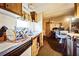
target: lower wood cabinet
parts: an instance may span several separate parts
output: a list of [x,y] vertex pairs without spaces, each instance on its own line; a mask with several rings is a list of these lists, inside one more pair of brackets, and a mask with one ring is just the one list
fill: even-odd
[[38,54],[38,48],[37,37],[36,37],[32,39],[32,56],[34,56]]
[[40,47],[43,46],[43,33],[40,33],[39,40],[40,38]]
[[38,53],[41,46],[42,48],[43,44],[43,38],[42,34],[39,34],[39,35],[33,38],[32,39],[32,51],[31,49],[32,53],[32,56],[36,56]]
[[31,56],[31,47],[30,47],[24,51],[20,56]]

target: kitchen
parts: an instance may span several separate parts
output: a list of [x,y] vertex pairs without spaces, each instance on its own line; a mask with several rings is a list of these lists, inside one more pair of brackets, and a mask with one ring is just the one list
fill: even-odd
[[79,38],[78,34],[79,36],[78,31],[79,31],[78,26],[79,22],[78,24],[79,21],[77,20],[79,19],[78,16],[79,12],[78,14],[79,4],[75,3],[64,3],[66,4],[62,3],[49,3],[51,4],[47,3],[46,4],[40,3],[42,4],[34,4],[34,7],[35,5],[37,11],[42,11],[43,13],[43,37],[44,43],[43,41],[44,45],[43,46],[39,51],[37,55],[38,56],[78,56],[79,54],[79,49],[77,45],[78,45],[78,36]]
[[[78,36],[79,38],[78,34],[79,36],[78,31],[79,31],[78,26],[79,22],[78,24],[79,20],[78,22],[79,18],[78,17],[79,12],[78,14],[79,8],[79,4],[76,3],[72,4],[52,4],[52,7],[50,3],[49,7],[50,6],[53,8],[47,7],[47,12],[49,13],[44,12],[47,13],[44,15],[46,15],[43,21],[43,29],[44,33],[43,34],[45,38],[44,37],[45,42],[44,40],[44,45],[47,45],[43,47],[45,48],[43,48],[39,51],[38,56],[42,56],[40,55],[46,56],[44,55],[49,56],[79,56],[79,50],[78,45],[79,47],[78,43],[79,45]],[[47,50],[42,50],[45,49]]]
[[[0,39],[0,56],[31,56],[31,54],[36,55],[36,54],[35,52],[39,52],[38,51],[38,49],[43,45],[42,28],[42,13],[38,13],[31,9],[32,8],[28,6],[31,6],[31,4],[25,3],[0,3],[0,29],[1,27],[0,32],[0,36],[1,34]],[[32,53],[31,50],[31,49],[36,51]],[[38,39],[38,43],[37,41]],[[37,49],[35,50],[33,49]],[[41,29],[38,29],[39,28]],[[3,31],[4,30],[6,31]]]
[[79,35],[78,32],[79,34],[79,28],[78,28],[79,23],[78,19],[79,21],[79,4],[77,3],[0,3],[0,56],[78,56],[79,54],[79,50],[78,46],[79,47],[78,43],[79,43],[78,39]]

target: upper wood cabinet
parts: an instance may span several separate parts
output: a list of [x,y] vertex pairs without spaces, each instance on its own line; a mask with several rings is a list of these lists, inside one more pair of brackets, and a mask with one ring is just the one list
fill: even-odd
[[22,16],[22,3],[0,3],[0,8],[2,8],[12,12]]
[[79,3],[75,3],[74,5],[75,9],[75,16],[79,17]]
[[[16,14],[22,16],[24,20],[32,20],[29,8],[28,9],[28,4],[27,3],[23,4],[25,3],[0,3],[0,8],[4,9],[11,12]],[[35,21],[36,19],[34,18],[34,14],[33,17]],[[35,17],[36,17],[36,16],[35,15]]]
[[37,15],[35,11],[31,11],[33,12],[30,12],[32,21],[35,21],[36,23],[37,19]]
[[79,18],[79,3],[77,3],[77,15]]
[[5,8],[5,3],[0,3],[0,8],[4,8],[3,9]]
[[6,3],[6,9],[19,15],[22,15],[22,4],[20,3]]
[[29,14],[24,11],[22,11],[22,18],[23,16],[24,20],[28,20],[29,18]]

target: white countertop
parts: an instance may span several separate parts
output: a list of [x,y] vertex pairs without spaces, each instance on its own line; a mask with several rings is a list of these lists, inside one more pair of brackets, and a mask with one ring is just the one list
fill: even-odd
[[79,34],[77,33],[68,33],[66,34],[72,36],[70,37],[76,36],[74,37],[79,37]]
[[75,32],[68,33],[68,31],[59,31],[62,33],[68,35],[72,37],[75,36],[75,37],[79,37],[79,34],[77,33],[73,33]]
[[14,42],[7,41],[0,43],[0,52],[4,51],[9,48],[13,46],[21,45],[22,44],[32,39],[30,38],[26,39],[24,41]]
[[40,34],[42,32],[34,32],[32,36],[29,37],[33,38]]
[[19,43],[7,42],[6,41],[1,43],[0,44],[0,52],[1,52],[9,48],[18,44]]
[[29,38],[23,41],[21,40],[18,42],[13,42],[7,41],[0,43],[0,52],[2,52],[9,48],[13,46],[21,45],[21,44],[30,40],[32,39],[30,38],[33,38],[41,33],[42,32],[34,32],[32,36],[29,36]]

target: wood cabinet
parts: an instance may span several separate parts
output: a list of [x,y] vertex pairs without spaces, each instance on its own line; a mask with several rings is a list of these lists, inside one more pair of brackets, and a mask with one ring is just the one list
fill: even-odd
[[41,32],[40,34],[33,38],[32,39],[32,56],[36,56],[38,54],[40,47],[44,46],[43,45],[43,37]]
[[[26,5],[24,5],[21,3],[0,3],[0,8],[4,9],[11,12],[21,16],[24,18],[22,19],[28,19],[32,21],[34,21],[32,20],[36,21],[36,16],[37,16],[36,12],[34,12],[30,13],[29,9],[24,7],[26,7]],[[27,6],[28,6],[28,5],[27,4]]]
[[30,12],[32,21],[35,21],[36,23],[37,19],[37,13],[35,11],[31,11],[33,12]]
[[24,11],[22,11],[22,15],[23,19],[28,21],[29,19],[30,21],[30,15]]
[[22,3],[0,3],[0,8],[2,8],[9,11],[19,15],[22,15]]
[[1,8],[5,9],[5,3],[0,3],[0,8]]
[[[11,12],[21,16],[24,18],[22,19],[28,19],[32,21],[34,21],[32,20],[36,21],[36,17],[37,15],[35,11],[30,13],[29,9],[27,7],[26,9],[26,4],[24,5],[21,3],[0,3],[0,8],[4,9]],[[28,5],[27,4],[27,6],[28,6]]]
[[38,48],[37,37],[33,38],[32,39],[32,56],[34,56],[38,54]]
[[51,26],[50,22],[46,22],[46,36],[49,37],[50,37],[50,24]]
[[79,3],[75,3],[74,5],[75,9],[74,7],[75,11],[75,16],[79,17]]
[[30,20],[31,21],[30,9],[28,7],[28,3],[22,3],[22,8],[23,18],[26,20]]
[[24,51],[21,55],[22,56],[31,56],[31,47],[30,47]]
[[40,47],[44,46],[43,45],[43,33],[40,33],[39,37],[40,43]]
[[31,22],[31,15],[29,13],[28,18]]
[[6,9],[19,15],[22,15],[22,4],[20,3],[6,3]]

